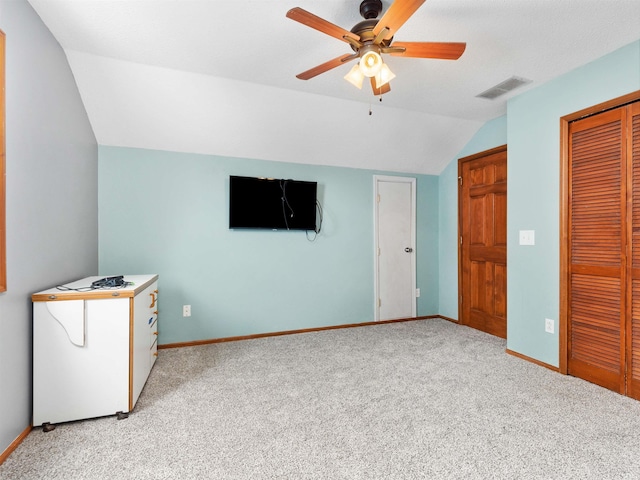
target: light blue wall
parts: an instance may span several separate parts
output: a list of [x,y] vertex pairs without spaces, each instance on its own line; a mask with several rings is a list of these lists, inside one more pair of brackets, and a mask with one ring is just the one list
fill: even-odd
[[421,295],[417,300],[417,312],[419,316],[436,315],[440,313],[439,304],[439,237],[438,233],[439,223],[439,212],[438,208],[439,196],[438,183],[440,178],[436,176],[417,175],[417,217],[416,237],[417,287],[421,289]]
[[507,116],[501,116],[486,123],[448,165],[439,177],[439,263],[440,267],[439,278],[440,291],[439,300],[440,315],[458,320],[458,245],[457,241],[458,229],[458,159],[502,145],[507,144]]
[[[635,42],[606,56],[508,101],[507,115],[493,120],[484,125],[439,177],[440,314],[458,319],[457,292],[457,159],[508,143],[508,314],[508,331],[507,348],[553,366],[559,366],[559,333],[549,334],[544,332],[544,320],[549,317],[557,322],[559,317],[559,227],[560,117],[640,89],[640,42]],[[518,241],[519,230],[535,230],[536,246],[519,246]]]
[[[373,276],[373,174],[379,172],[126,148],[100,146],[99,150],[100,274],[155,273],[160,274],[161,344],[373,321],[374,316]],[[305,232],[228,230],[228,180],[229,174],[318,181],[318,197],[324,209],[324,221],[321,233],[315,242],[308,241]],[[416,176],[418,207],[418,286],[422,291],[418,306],[418,315],[438,314],[437,176]],[[192,305],[192,317],[182,318],[183,304]]]
[[0,454],[31,424],[31,402],[32,320],[31,293],[75,279],[97,274],[98,262],[97,145],[76,85],[63,50],[26,0],[0,0],[0,27],[6,35],[6,173],[7,291],[0,294]]
[[[510,100],[508,108],[508,348],[551,365],[559,366],[559,333],[549,334],[544,331],[544,317],[559,320],[559,227],[560,117],[640,89],[640,42],[635,42],[604,57]],[[518,233],[520,229],[535,230],[536,246],[518,246]]]

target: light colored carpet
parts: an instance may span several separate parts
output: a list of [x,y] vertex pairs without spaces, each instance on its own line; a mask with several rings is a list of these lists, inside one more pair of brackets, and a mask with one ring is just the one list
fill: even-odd
[[564,376],[504,353],[505,341],[438,319],[267,338],[162,351],[135,410],[126,421],[112,417],[62,424],[49,434],[36,427],[0,468],[1,479],[477,479],[640,479],[640,403],[572,377]]

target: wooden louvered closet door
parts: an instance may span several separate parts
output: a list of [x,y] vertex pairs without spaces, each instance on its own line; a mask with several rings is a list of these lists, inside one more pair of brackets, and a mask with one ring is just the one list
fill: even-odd
[[[574,375],[623,394],[640,397],[640,159],[638,153],[638,142],[640,114],[637,103],[573,122],[570,126],[570,165],[569,274],[568,373]],[[635,157],[632,124],[635,111]]]
[[631,173],[631,180],[629,184],[632,191],[630,196],[631,200],[631,211],[629,215],[629,222],[631,226],[629,233],[631,250],[629,270],[629,276],[630,280],[628,288],[630,301],[630,305],[627,313],[630,319],[627,323],[627,395],[640,400],[640,101],[628,106],[627,147]]

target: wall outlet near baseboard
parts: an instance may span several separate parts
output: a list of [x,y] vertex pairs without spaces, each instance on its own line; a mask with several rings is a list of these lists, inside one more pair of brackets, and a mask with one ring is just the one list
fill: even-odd
[[191,305],[183,305],[183,317],[190,317],[191,315]]
[[552,319],[545,318],[545,332],[553,334],[555,331],[555,321]]

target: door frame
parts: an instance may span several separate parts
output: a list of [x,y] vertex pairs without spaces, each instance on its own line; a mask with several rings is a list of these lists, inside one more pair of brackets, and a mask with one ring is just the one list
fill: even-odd
[[569,173],[569,149],[570,145],[569,130],[570,123],[579,119],[623,106],[640,100],[640,90],[613,99],[578,111],[560,118],[560,213],[559,217],[560,243],[560,276],[559,280],[560,292],[559,302],[560,306],[558,331],[559,339],[559,371],[563,374],[568,374],[568,365],[569,301],[568,297],[570,250],[568,229],[570,214],[570,199],[571,191]]
[[409,177],[373,175],[373,201],[374,207],[373,211],[374,233],[374,321],[380,321],[379,308],[380,280],[378,259],[379,257],[379,244],[378,240],[379,232],[379,222],[378,218],[379,212],[379,184],[383,182],[406,183],[411,184],[411,221],[410,246],[413,250],[411,261],[412,299],[412,318],[415,318],[417,314],[417,308],[416,287],[417,283],[416,274],[416,207],[417,203],[416,186],[417,182],[415,177]]

